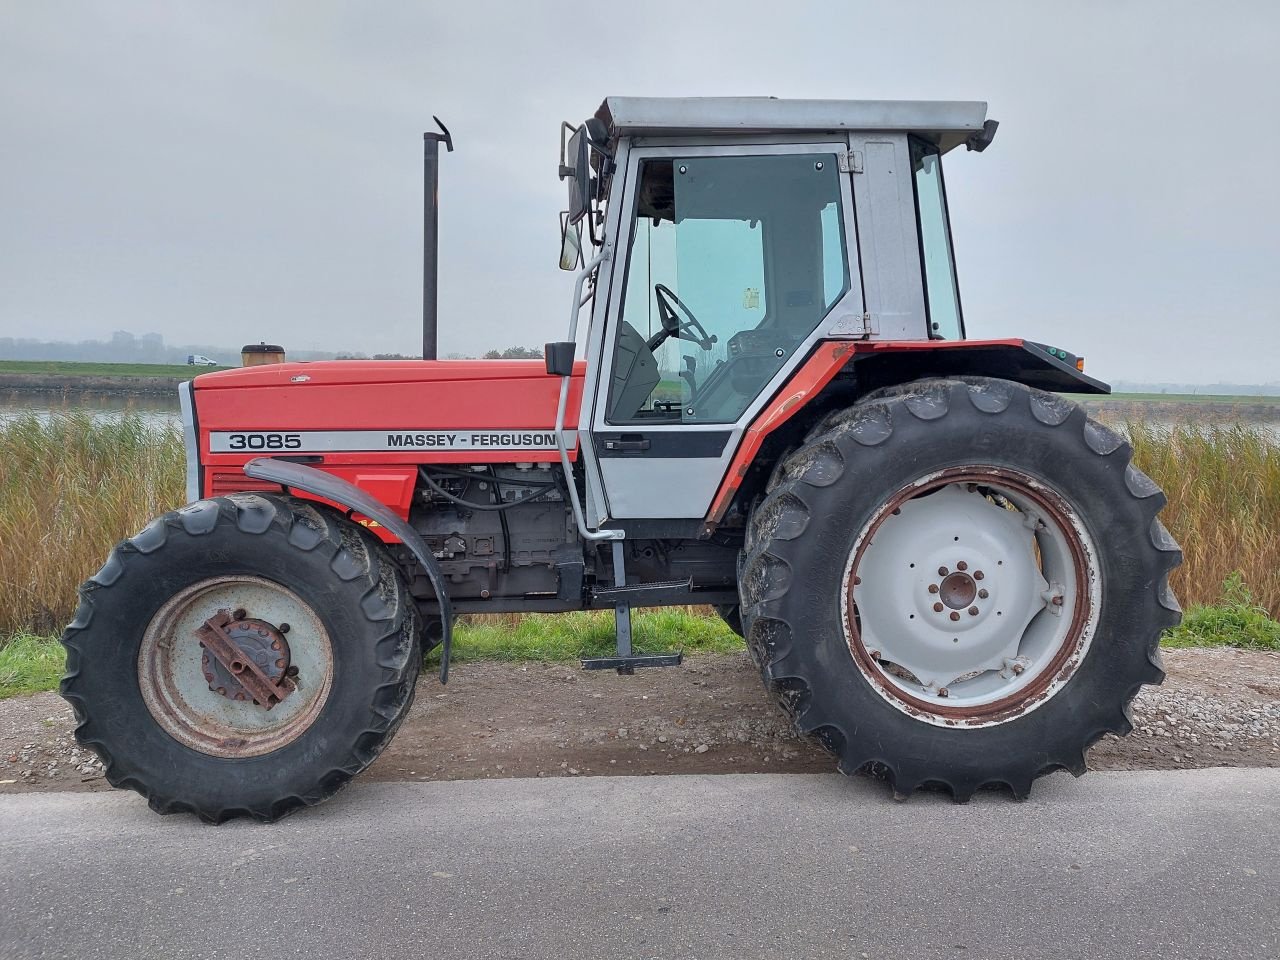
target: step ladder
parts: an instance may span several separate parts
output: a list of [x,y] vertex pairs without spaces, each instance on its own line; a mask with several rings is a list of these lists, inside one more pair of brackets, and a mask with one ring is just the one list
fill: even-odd
[[582,668],[589,670],[616,669],[620,675],[633,675],[636,668],[678,666],[682,661],[682,651],[653,654],[635,654],[632,648],[632,627],[631,610],[633,605],[645,605],[646,601],[669,597],[673,594],[692,592],[692,580],[628,585],[626,581],[624,547],[623,541],[616,540],[611,543],[615,583],[612,587],[597,588],[592,591],[593,600],[600,604],[612,602],[615,611],[616,651],[614,657],[582,658]]

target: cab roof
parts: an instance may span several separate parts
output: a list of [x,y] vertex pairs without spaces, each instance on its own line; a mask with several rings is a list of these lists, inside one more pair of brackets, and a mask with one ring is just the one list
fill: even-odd
[[696,132],[720,134],[855,131],[911,132],[933,141],[944,152],[984,132],[987,104],[980,101],[931,101],[780,99],[767,97],[701,97],[679,98],[607,97],[595,115],[607,125],[610,138],[629,135],[666,135]]

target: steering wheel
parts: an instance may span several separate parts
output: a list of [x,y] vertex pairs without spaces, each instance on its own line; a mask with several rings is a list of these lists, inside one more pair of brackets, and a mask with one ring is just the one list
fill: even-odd
[[718,340],[717,336],[708,333],[689,308],[680,301],[676,294],[663,284],[655,284],[654,291],[662,328],[646,343],[651,351],[673,335],[686,334],[685,338],[694,341],[705,351],[709,351]]

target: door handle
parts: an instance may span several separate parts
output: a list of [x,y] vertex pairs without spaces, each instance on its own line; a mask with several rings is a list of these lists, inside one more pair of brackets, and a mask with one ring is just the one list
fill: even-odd
[[649,439],[645,438],[622,438],[618,439],[606,439],[603,445],[606,450],[617,451],[641,451],[650,449],[651,443]]

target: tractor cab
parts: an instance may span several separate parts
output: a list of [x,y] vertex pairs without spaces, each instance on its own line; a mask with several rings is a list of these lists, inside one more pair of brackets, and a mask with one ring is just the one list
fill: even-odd
[[[589,523],[662,516],[703,517],[746,428],[824,339],[957,340],[964,336],[940,157],[961,144],[981,151],[995,134],[982,102],[787,101],[765,98],[608,98],[593,118],[576,129],[565,124],[560,173],[569,182],[569,208],[562,216],[562,268],[580,270],[587,292],[591,306],[584,396],[595,400],[581,415]],[[653,492],[679,489],[678,498]]]

